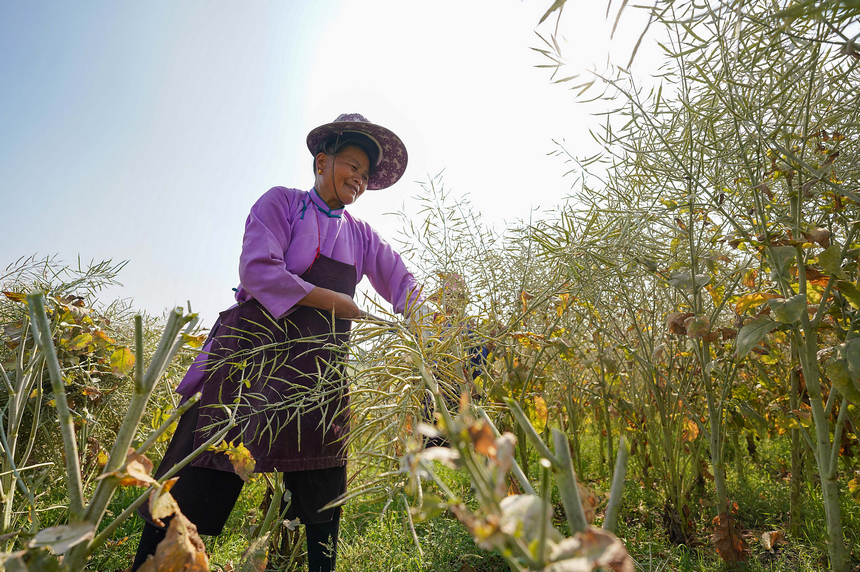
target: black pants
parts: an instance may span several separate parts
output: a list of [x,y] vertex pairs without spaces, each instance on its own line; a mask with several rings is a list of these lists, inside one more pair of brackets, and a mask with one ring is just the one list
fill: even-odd
[[[308,542],[308,559],[311,572],[334,570],[340,511],[339,507],[322,511],[320,509],[346,491],[346,466],[331,468],[283,473],[284,486],[292,493],[292,500],[286,516],[289,520],[297,518],[305,525]],[[170,491],[184,515],[196,525],[200,534],[216,536],[220,535],[245,483],[239,476],[233,473],[186,465],[177,474],[179,479]],[[195,404],[182,416],[163,460],[155,474],[155,478],[159,478],[193,451],[193,438],[199,414],[199,404]],[[138,510],[146,522],[132,570],[136,570],[155,549],[157,545],[164,537],[166,530],[153,524],[146,504]],[[332,554],[324,547],[329,544],[336,548]]]
[[[339,529],[339,516],[328,522],[316,524],[305,524],[308,550],[308,572],[330,572],[335,570],[337,550],[337,544]],[[166,534],[166,530],[155,526],[147,522],[144,527],[134,562],[131,568],[131,572],[135,572],[146,560],[148,556],[154,554],[158,544],[163,540]]]

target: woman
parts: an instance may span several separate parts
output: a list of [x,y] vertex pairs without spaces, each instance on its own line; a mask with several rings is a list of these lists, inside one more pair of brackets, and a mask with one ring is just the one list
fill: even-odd
[[[241,283],[236,292],[237,305],[220,314],[209,341],[177,390],[186,397],[203,390],[200,402],[183,415],[156,476],[161,475],[203,443],[233,415],[238,425],[224,440],[244,443],[256,461],[255,472],[283,471],[285,486],[293,495],[287,518],[297,518],[306,526],[309,570],[334,570],[340,509],[319,510],[346,490],[346,438],[349,429],[347,388],[342,376],[343,348],[352,322],[361,314],[353,299],[356,284],[366,275],[377,292],[402,314],[417,301],[419,287],[399,256],[369,225],[352,217],[345,209],[369,189],[383,189],[395,183],[405,171],[408,153],[397,135],[357,114],[346,114],[311,131],[306,142],[314,158],[315,185],[310,191],[275,187],[262,196],[252,208],[246,224],[239,270]],[[201,534],[219,535],[244,484],[224,454],[209,450],[178,472],[179,480],[171,491],[184,514],[196,524]],[[166,533],[141,511],[146,522],[132,571],[142,564]]]

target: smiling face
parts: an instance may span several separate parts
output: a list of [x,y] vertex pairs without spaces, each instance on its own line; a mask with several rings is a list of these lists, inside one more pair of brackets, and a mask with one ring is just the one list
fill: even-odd
[[354,203],[361,194],[366,190],[370,172],[370,164],[368,156],[363,150],[356,146],[346,146],[336,155],[317,154],[316,159],[317,168],[316,181],[316,189],[320,196],[330,208],[337,208]]

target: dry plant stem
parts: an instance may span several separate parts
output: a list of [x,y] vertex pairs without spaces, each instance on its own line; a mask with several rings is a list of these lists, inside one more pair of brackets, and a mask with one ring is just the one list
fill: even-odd
[[[514,458],[512,461],[512,466],[511,471],[517,479],[525,493],[535,495],[536,493],[528,479]],[[480,407],[476,407],[477,410],[482,417],[485,423],[487,423],[492,430],[495,436],[498,438],[501,434],[484,409]]]
[[64,383],[60,366],[52,340],[52,333],[45,309],[44,296],[40,293],[27,294],[28,307],[31,321],[34,326],[34,337],[45,357],[50,376],[52,388],[64,445],[66,473],[65,477],[69,499],[69,512],[73,522],[81,521],[84,517],[83,497],[79,456],[72,416],[67,403]]
[[192,396],[178,407],[175,410],[171,416],[166,420],[139,446],[135,452],[138,454],[143,454],[156,442],[158,438],[166,432],[168,428],[196,403],[200,400],[202,393],[198,392]]
[[550,471],[551,463],[545,459],[541,459],[541,486],[542,512],[540,524],[538,548],[536,554],[538,563],[543,566],[546,559],[546,546],[548,522],[550,519],[551,506],[549,502],[550,478]]
[[[28,363],[24,365],[25,348],[27,344],[21,344],[16,361],[16,383],[13,385],[4,368],[0,364],[0,373],[8,389],[9,397],[5,414],[0,413],[0,432],[4,438],[3,449],[6,462],[0,456],[0,469],[7,468],[0,475],[0,499],[3,503],[3,514],[0,531],[11,530],[14,514],[14,500],[16,488],[24,487],[23,490],[29,501],[31,518],[30,528],[34,531],[39,528],[34,507],[35,498],[29,490],[33,487],[25,485],[20,472],[33,467],[17,467],[16,457],[25,462],[30,456],[35,444],[36,433],[40,424],[41,392],[37,397],[33,409],[33,417],[30,422],[31,428],[23,454],[18,455],[19,434],[29,396],[37,378],[36,372],[43,372],[43,352],[33,351]],[[3,416],[9,420],[6,424],[2,423]],[[37,332],[31,327],[30,332]]]
[[553,465],[557,484],[572,534],[585,531],[589,526],[583,510],[576,477],[569,451],[569,444],[565,434],[553,427],[552,432],[553,441],[558,459]]
[[606,509],[603,529],[608,531],[614,533],[617,525],[617,520],[620,509],[629,453],[629,448],[625,438],[622,436],[619,442],[618,450],[611,487],[609,503]]
[[[7,452],[7,459],[11,467],[13,478],[10,482],[10,487],[18,486],[28,499],[31,524],[31,533],[36,533],[38,526],[38,521],[35,508],[35,496],[27,486],[24,480],[20,475],[9,446],[4,428],[2,422],[4,416],[0,413],[0,439],[2,442],[3,450]],[[4,498],[7,504],[7,508],[11,515],[12,500],[14,495],[14,490],[10,488],[5,494],[7,498]],[[5,532],[8,526],[4,521],[4,527],[2,530]]]
[[[119,429],[107,463],[104,468],[103,475],[117,470],[125,463],[128,451],[141,420],[147,403],[155,384],[165,368],[165,361],[174,355],[173,348],[182,341],[175,341],[182,325],[182,312],[175,308],[169,315],[163,334],[146,370],[141,377],[135,378],[135,389],[122,424]],[[99,523],[119,482],[119,478],[109,477],[100,480],[86,511],[85,519],[95,524]],[[83,543],[72,548],[67,555],[66,562],[70,570],[82,569],[87,558],[97,545],[93,542]],[[137,352],[136,363],[143,360],[143,340],[142,317],[138,314],[135,318],[135,344]],[[143,370],[141,365],[135,368],[135,374],[140,375]]]
[[504,400],[518,424],[523,430],[528,440],[535,448],[540,455],[549,460],[555,468],[560,466],[560,459],[556,457],[542,440],[517,402],[510,398],[505,398]]
[[225,435],[235,426],[235,422],[231,422],[185,458],[174,466],[158,480],[157,484],[153,484],[119,515],[86,546],[86,553],[91,554],[102,544],[108,540],[120,525],[140,507],[143,503],[147,501],[152,491],[174,476],[179,471],[203,452],[222,440]]
[[283,498],[285,490],[283,480],[282,473],[275,473],[275,482],[273,486],[273,492],[270,504],[263,521],[260,525],[254,532],[253,537],[258,538],[269,532],[272,525],[277,519],[282,522],[291,503],[287,503],[287,506],[280,512],[280,518],[278,518],[281,501]]
[[[128,451],[138,427],[150,395],[163,368],[163,362],[167,357],[181,326],[181,314],[176,309],[169,314],[167,323],[161,339],[146,371],[141,378],[135,379],[135,389],[122,424],[117,432],[117,436],[102,474],[106,474],[117,470],[125,463]],[[117,479],[107,478],[99,482],[87,511],[87,518],[99,522],[116,486]],[[141,349],[143,342],[142,318],[139,314],[135,319],[135,339],[136,349]],[[138,361],[142,361],[144,355],[140,352],[136,357]],[[135,373],[139,373],[144,368],[138,367]]]
[[405,496],[401,492],[400,496],[403,501],[407,517],[408,522],[412,536],[412,538],[421,559],[423,559],[424,555],[414,524],[409,504]]

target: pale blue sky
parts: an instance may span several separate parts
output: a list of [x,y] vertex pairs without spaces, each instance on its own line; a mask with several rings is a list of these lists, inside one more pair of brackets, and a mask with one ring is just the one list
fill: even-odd
[[[245,1],[208,0],[82,1],[4,0],[0,7],[0,187],[4,236],[0,244],[0,266],[30,254],[57,254],[62,259],[130,260],[110,297],[131,297],[137,307],[155,314],[189,299],[208,324],[231,303],[244,220],[251,205],[266,189],[278,185],[308,188],[313,183],[305,137],[309,130],[345,112],[359,112],[399,133],[410,151],[410,166],[403,180],[390,190],[367,194],[350,210],[393,239],[396,221],[383,213],[394,211],[418,189],[415,182],[445,169],[445,185],[471,197],[494,225],[528,216],[530,208],[551,208],[562,200],[569,188],[561,161],[546,154],[554,149],[551,139],[565,139],[583,153],[593,149],[586,128],[598,123],[573,103],[571,92],[549,84],[547,71],[532,67],[544,61],[530,47],[540,45],[534,29],[549,0],[481,0],[407,2],[391,0]],[[606,59],[608,49],[629,53],[629,41],[609,45],[602,4],[571,3],[560,28],[568,40],[566,50],[583,68]],[[631,17],[630,30],[638,30],[639,21]]]

